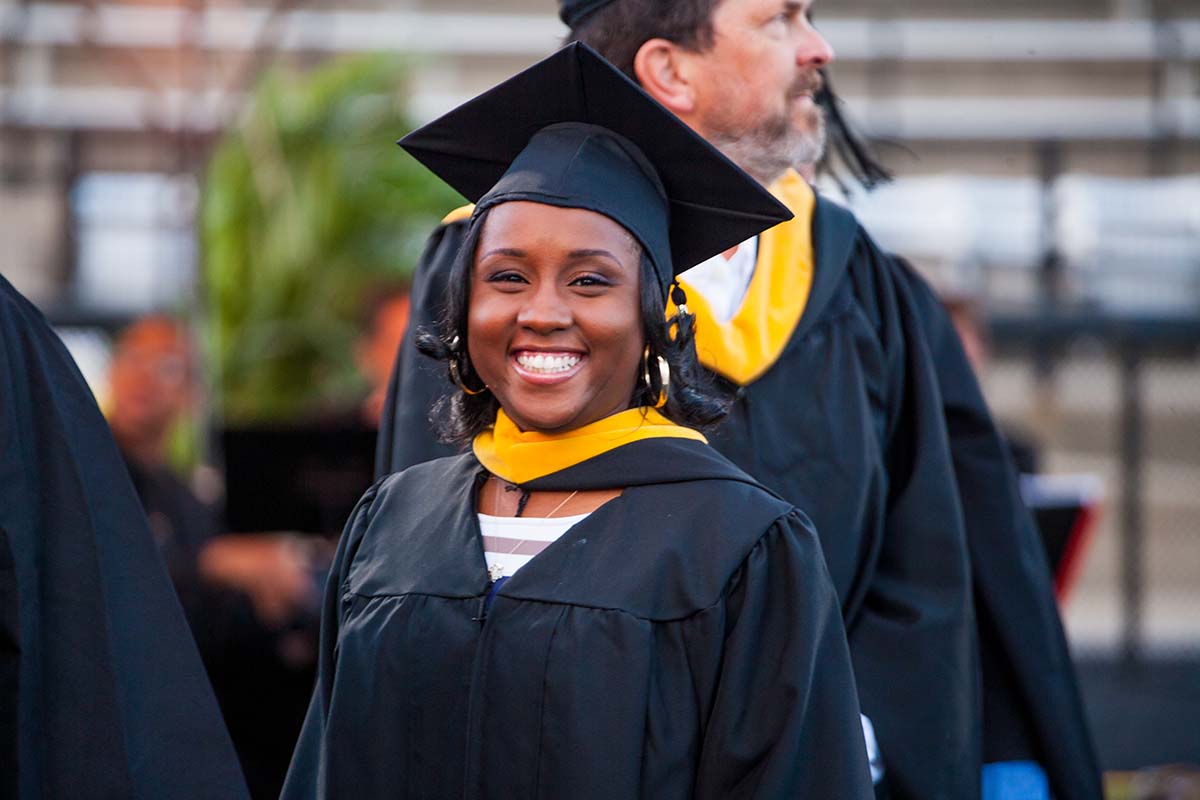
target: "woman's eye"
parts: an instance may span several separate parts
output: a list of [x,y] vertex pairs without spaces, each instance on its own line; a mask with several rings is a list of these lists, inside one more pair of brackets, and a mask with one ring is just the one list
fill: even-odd
[[587,274],[578,276],[571,280],[570,285],[574,286],[593,287],[598,287],[611,285],[609,281],[603,277],[591,274]]
[[486,280],[490,283],[521,283],[525,282],[525,278],[520,274],[514,271],[501,271],[489,275]]

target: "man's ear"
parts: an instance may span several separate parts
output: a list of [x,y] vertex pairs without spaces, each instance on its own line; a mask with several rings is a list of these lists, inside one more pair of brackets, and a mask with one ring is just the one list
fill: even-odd
[[678,116],[685,117],[694,110],[695,102],[693,90],[690,82],[686,54],[674,43],[662,38],[653,38],[642,44],[634,58],[634,71],[641,86],[653,97]]

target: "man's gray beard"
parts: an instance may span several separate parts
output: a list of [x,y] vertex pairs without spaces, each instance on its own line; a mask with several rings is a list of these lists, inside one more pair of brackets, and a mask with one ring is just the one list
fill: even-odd
[[807,131],[794,130],[788,119],[775,119],[748,130],[711,130],[705,135],[708,140],[735,163],[764,185],[769,185],[791,168],[798,168],[818,162],[824,153],[826,142],[825,114],[818,108],[814,127]]

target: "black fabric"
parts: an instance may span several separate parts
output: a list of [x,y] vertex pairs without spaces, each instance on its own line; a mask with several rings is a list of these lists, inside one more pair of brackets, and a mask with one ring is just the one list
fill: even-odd
[[935,359],[946,425],[951,438],[955,477],[966,514],[966,531],[973,567],[974,592],[979,616],[988,622],[980,630],[986,708],[1005,708],[988,721],[984,743],[984,760],[1006,760],[1022,756],[1038,761],[1046,768],[1056,800],[1101,798],[1102,788],[1098,764],[1053,591],[1053,579],[1035,523],[1022,498],[1007,443],[989,415],[983,395],[952,324],[934,293],[906,265],[898,264],[897,275],[911,289],[914,315],[925,321],[926,338]]
[[791,212],[736,165],[585,44],[576,42],[401,139],[400,145],[483,211],[500,201],[523,200],[593,210],[609,216],[639,238],[665,287],[678,272],[721,252],[792,216]]
[[[19,596],[14,561],[7,533],[0,527],[0,764],[14,765],[19,763],[19,691],[20,657]],[[0,798],[18,798],[18,771],[14,769],[0,770]]]
[[380,421],[380,431],[375,454],[375,474],[377,478],[422,462],[454,454],[455,449],[436,441],[430,416],[437,399],[451,390],[445,368],[441,363],[422,355],[415,346],[419,332],[435,330],[444,308],[449,274],[465,238],[469,222],[464,218],[438,227],[430,236],[414,271],[410,293],[410,314],[405,334],[397,352]]
[[942,422],[935,366],[904,286],[892,279],[890,262],[860,232],[849,213],[822,200],[814,217],[815,268],[813,286],[801,325],[775,365],[749,387],[745,387],[712,442],[733,461],[809,513],[817,527],[842,604],[863,710],[874,725],[892,796],[900,798],[970,798],[980,794],[981,753],[979,665],[972,608],[970,566],[946,427]]
[[850,665],[835,594],[809,520],[721,459],[702,454],[705,444],[659,439],[626,446],[572,468],[571,482],[629,487],[565,533],[500,587],[485,614],[489,584],[474,505],[483,469],[470,454],[422,464],[383,480],[367,493],[346,528],[326,593],[319,680],[283,795],[286,800],[315,797],[612,798],[871,798],[872,793]]
[[[219,513],[202,502],[167,466],[139,463],[125,453],[126,465],[200,652],[251,795],[256,798],[277,798],[301,727],[315,673],[315,653],[318,625],[315,612],[296,612],[286,625],[264,624],[256,614],[250,598],[241,591],[209,581],[200,574],[198,560],[204,545],[224,529]],[[271,480],[258,481],[266,498]],[[264,526],[258,530],[281,530],[287,528]]]
[[[87,386],[67,352],[39,312],[0,277],[0,524],[11,552],[19,603],[18,756],[0,769],[21,798],[240,798],[248,795],[199,658],[117,448]],[[6,676],[4,708],[12,708],[11,684]],[[11,652],[4,648],[5,671],[11,663]]]
[[122,452],[132,483],[148,520],[151,533],[165,562],[169,576],[193,630],[203,622],[204,590],[198,568],[199,555],[205,544],[218,533],[218,517],[215,510],[201,502],[181,480],[166,466],[144,464]]
[[[769,491],[753,478],[733,465],[710,446],[692,439],[659,438],[633,442],[589,459],[583,463],[528,482],[521,486],[531,491],[601,490],[648,484],[659,484],[716,479],[744,482]],[[673,466],[670,472],[665,471],[660,460]]]
[[524,201],[591,210],[615,220],[633,235],[651,260],[664,291],[675,275],[671,265],[670,209],[665,190],[655,171],[634,144],[602,127],[580,123],[562,123],[544,128],[536,133],[495,186],[479,199],[474,213],[481,214],[491,207],[505,202]]
[[[927,286],[905,264],[879,251],[849,213],[819,198],[814,218],[815,275],[805,314],[778,363],[752,385],[739,388],[730,418],[712,439],[716,449],[814,519],[843,609],[863,707],[875,724],[892,798],[974,797],[979,794],[981,760],[1023,755],[1044,764],[1058,800],[1099,797],[1099,773],[1040,545],[1019,496],[1009,461],[946,314]],[[466,228],[453,222],[435,232],[415,275],[410,331],[397,356],[377,450],[380,473],[448,454],[434,439],[427,418],[435,398],[451,389],[434,362],[420,357],[412,346],[412,331],[431,322],[440,310],[449,263]],[[1019,709],[1000,717],[997,708]]]

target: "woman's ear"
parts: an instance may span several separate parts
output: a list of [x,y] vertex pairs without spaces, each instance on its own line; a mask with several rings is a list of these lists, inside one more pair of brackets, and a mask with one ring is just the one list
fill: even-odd
[[678,116],[688,116],[694,109],[694,94],[689,80],[685,52],[674,43],[662,38],[653,38],[642,44],[634,58],[634,71],[638,81],[649,94]]

